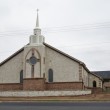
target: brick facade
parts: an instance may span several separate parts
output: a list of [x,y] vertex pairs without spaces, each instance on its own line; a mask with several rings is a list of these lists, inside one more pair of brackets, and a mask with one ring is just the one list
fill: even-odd
[[23,84],[17,83],[4,84],[0,84],[0,90],[5,90],[3,91],[12,90],[31,90],[35,91],[34,90],[38,91],[49,90],[83,90],[83,83],[81,82],[55,82],[51,83],[45,82],[45,78],[27,78],[23,80]]
[[46,83],[46,89],[49,90],[82,90],[83,88],[83,83],[81,82],[56,82],[52,83]]
[[23,89],[23,85],[19,83],[9,83],[7,84],[0,84],[0,90],[6,91],[11,90],[22,90]]
[[45,79],[43,78],[27,78],[23,80],[23,90],[36,90],[40,91],[41,90],[45,90]]
[[84,89],[90,89],[91,90],[93,94],[98,93],[102,93],[103,91],[103,89],[99,87],[87,87]]

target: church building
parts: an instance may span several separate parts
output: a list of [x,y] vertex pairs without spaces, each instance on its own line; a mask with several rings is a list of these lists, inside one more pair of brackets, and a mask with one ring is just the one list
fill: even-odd
[[38,14],[37,12],[37,17],[36,26],[33,35],[30,36],[29,44],[25,46],[12,55],[2,62],[0,64],[0,91],[3,90],[30,90],[36,91],[53,90],[82,90],[95,87],[96,88],[103,88],[103,82],[101,77],[94,73],[89,71],[89,70],[83,62],[57,49],[46,43],[45,42],[45,37],[41,34],[41,30],[39,26],[39,23]]

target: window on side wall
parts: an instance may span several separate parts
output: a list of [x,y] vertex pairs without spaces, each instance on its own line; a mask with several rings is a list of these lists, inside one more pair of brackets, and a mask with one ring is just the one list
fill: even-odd
[[53,82],[53,71],[54,70],[50,69],[48,71],[48,82]]
[[20,73],[20,83],[23,83],[23,70],[21,70]]

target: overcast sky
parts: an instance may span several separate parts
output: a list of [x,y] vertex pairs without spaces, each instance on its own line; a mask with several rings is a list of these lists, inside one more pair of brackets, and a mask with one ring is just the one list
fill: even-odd
[[80,60],[85,63],[88,68],[92,71],[103,70],[110,70],[110,0],[0,0],[0,62],[2,61],[18,50],[29,42],[29,36],[33,34],[33,30],[35,27],[36,17],[36,13],[37,7],[40,11],[39,12],[39,16],[40,26],[42,30],[42,34],[44,35],[46,40],[45,42],[55,47]]

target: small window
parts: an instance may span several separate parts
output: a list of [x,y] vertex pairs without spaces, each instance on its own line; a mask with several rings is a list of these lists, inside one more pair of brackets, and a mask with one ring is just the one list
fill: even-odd
[[23,83],[23,70],[21,70],[20,73],[20,83]]
[[34,65],[32,65],[31,70],[31,77],[34,78]]
[[51,69],[49,69],[48,74],[48,80],[49,82],[53,82],[53,70]]
[[45,56],[44,58],[44,65],[45,63]]
[[93,81],[93,87],[97,87],[96,81]]

